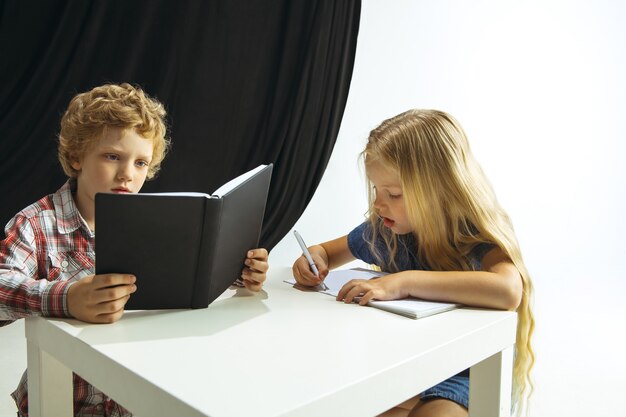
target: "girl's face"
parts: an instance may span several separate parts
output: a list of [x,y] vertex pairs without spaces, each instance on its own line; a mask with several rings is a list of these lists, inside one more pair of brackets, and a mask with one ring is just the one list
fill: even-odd
[[392,230],[395,234],[404,234],[411,233],[412,229],[408,219],[399,173],[394,170],[388,168],[379,161],[375,161],[366,163],[366,169],[367,175],[374,188],[375,197],[374,208],[383,221],[385,226]]

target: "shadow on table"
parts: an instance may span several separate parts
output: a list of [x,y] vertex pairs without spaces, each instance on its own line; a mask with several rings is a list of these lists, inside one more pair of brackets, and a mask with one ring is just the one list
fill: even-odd
[[174,338],[208,336],[231,328],[244,322],[255,318],[269,311],[263,300],[267,299],[267,294],[263,289],[258,293],[253,293],[244,288],[231,288],[206,308],[202,309],[170,310],[147,310],[127,311],[119,322],[111,324],[100,325],[77,322],[74,327],[82,327],[78,337],[91,344],[111,344],[121,342],[146,341]]

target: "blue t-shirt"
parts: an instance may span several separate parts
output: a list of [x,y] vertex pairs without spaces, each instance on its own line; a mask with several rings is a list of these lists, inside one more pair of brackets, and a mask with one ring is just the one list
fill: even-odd
[[[412,233],[402,235],[398,235],[398,244],[395,256],[395,263],[399,271],[410,270],[429,270],[432,269],[418,259],[417,255],[418,249],[415,237]],[[371,251],[369,242],[372,240],[372,232],[370,223],[366,221],[351,231],[348,236],[348,245],[351,252],[355,257],[369,264],[374,264],[378,265],[380,263]],[[470,253],[469,260],[474,270],[480,270],[482,257],[495,246],[487,243],[480,243]],[[382,258],[386,261],[390,256],[389,251],[383,239],[379,238],[375,243],[375,247]],[[384,266],[379,265],[386,273]]]
[[[417,258],[417,243],[413,233],[402,235],[398,235],[398,244],[395,257],[395,262],[399,271],[410,270],[429,270],[431,269]],[[369,264],[379,264],[379,262],[371,252],[369,243],[372,239],[372,232],[370,222],[365,222],[352,230],[348,235],[348,245],[351,252],[355,257]],[[469,260],[475,270],[480,270],[482,257],[491,249],[494,248],[494,244],[480,243],[471,251]],[[383,239],[381,238],[375,242],[375,246],[378,252],[383,259],[389,259],[389,252]],[[469,368],[451,378],[461,377],[469,379]],[[380,265],[384,272],[390,272]]]

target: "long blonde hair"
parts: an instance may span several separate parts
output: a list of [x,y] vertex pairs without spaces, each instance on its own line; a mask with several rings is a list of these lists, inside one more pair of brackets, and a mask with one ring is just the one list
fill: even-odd
[[[417,258],[434,271],[472,270],[471,253],[476,246],[482,243],[492,244],[500,248],[510,259],[519,271],[523,282],[523,296],[517,310],[518,318],[515,361],[513,373],[513,404],[517,414],[521,412],[533,388],[529,373],[535,361],[531,345],[534,322],[531,306],[533,287],[529,274],[524,264],[519,246],[509,217],[499,204],[488,180],[472,154],[465,133],[457,121],[446,113],[435,110],[410,110],[383,122],[370,133],[366,147],[362,154],[365,164],[377,161],[399,173],[407,213],[418,244]],[[373,235],[370,247],[382,266],[390,270],[397,270],[393,260],[398,244],[397,236],[388,229],[383,227],[373,206],[375,196],[370,192],[369,218]],[[392,256],[383,260],[373,243],[379,238],[383,238]]]

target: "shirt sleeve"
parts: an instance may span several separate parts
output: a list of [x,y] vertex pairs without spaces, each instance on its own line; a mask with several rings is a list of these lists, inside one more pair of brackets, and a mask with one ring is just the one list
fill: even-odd
[[351,231],[348,235],[348,245],[352,255],[368,264],[378,264],[371,250],[369,242],[372,236],[371,227],[368,222],[364,222]]
[[471,259],[475,270],[482,270],[482,260],[486,253],[497,246],[493,244],[489,243],[480,243],[473,248],[471,252]]
[[0,244],[0,326],[6,325],[17,319],[28,316],[42,316],[70,317],[67,307],[67,293],[71,283],[66,281],[49,281],[43,277],[39,277],[39,271],[37,257],[37,239],[32,225],[29,220],[23,216],[19,215],[10,221],[5,230],[6,238]]

